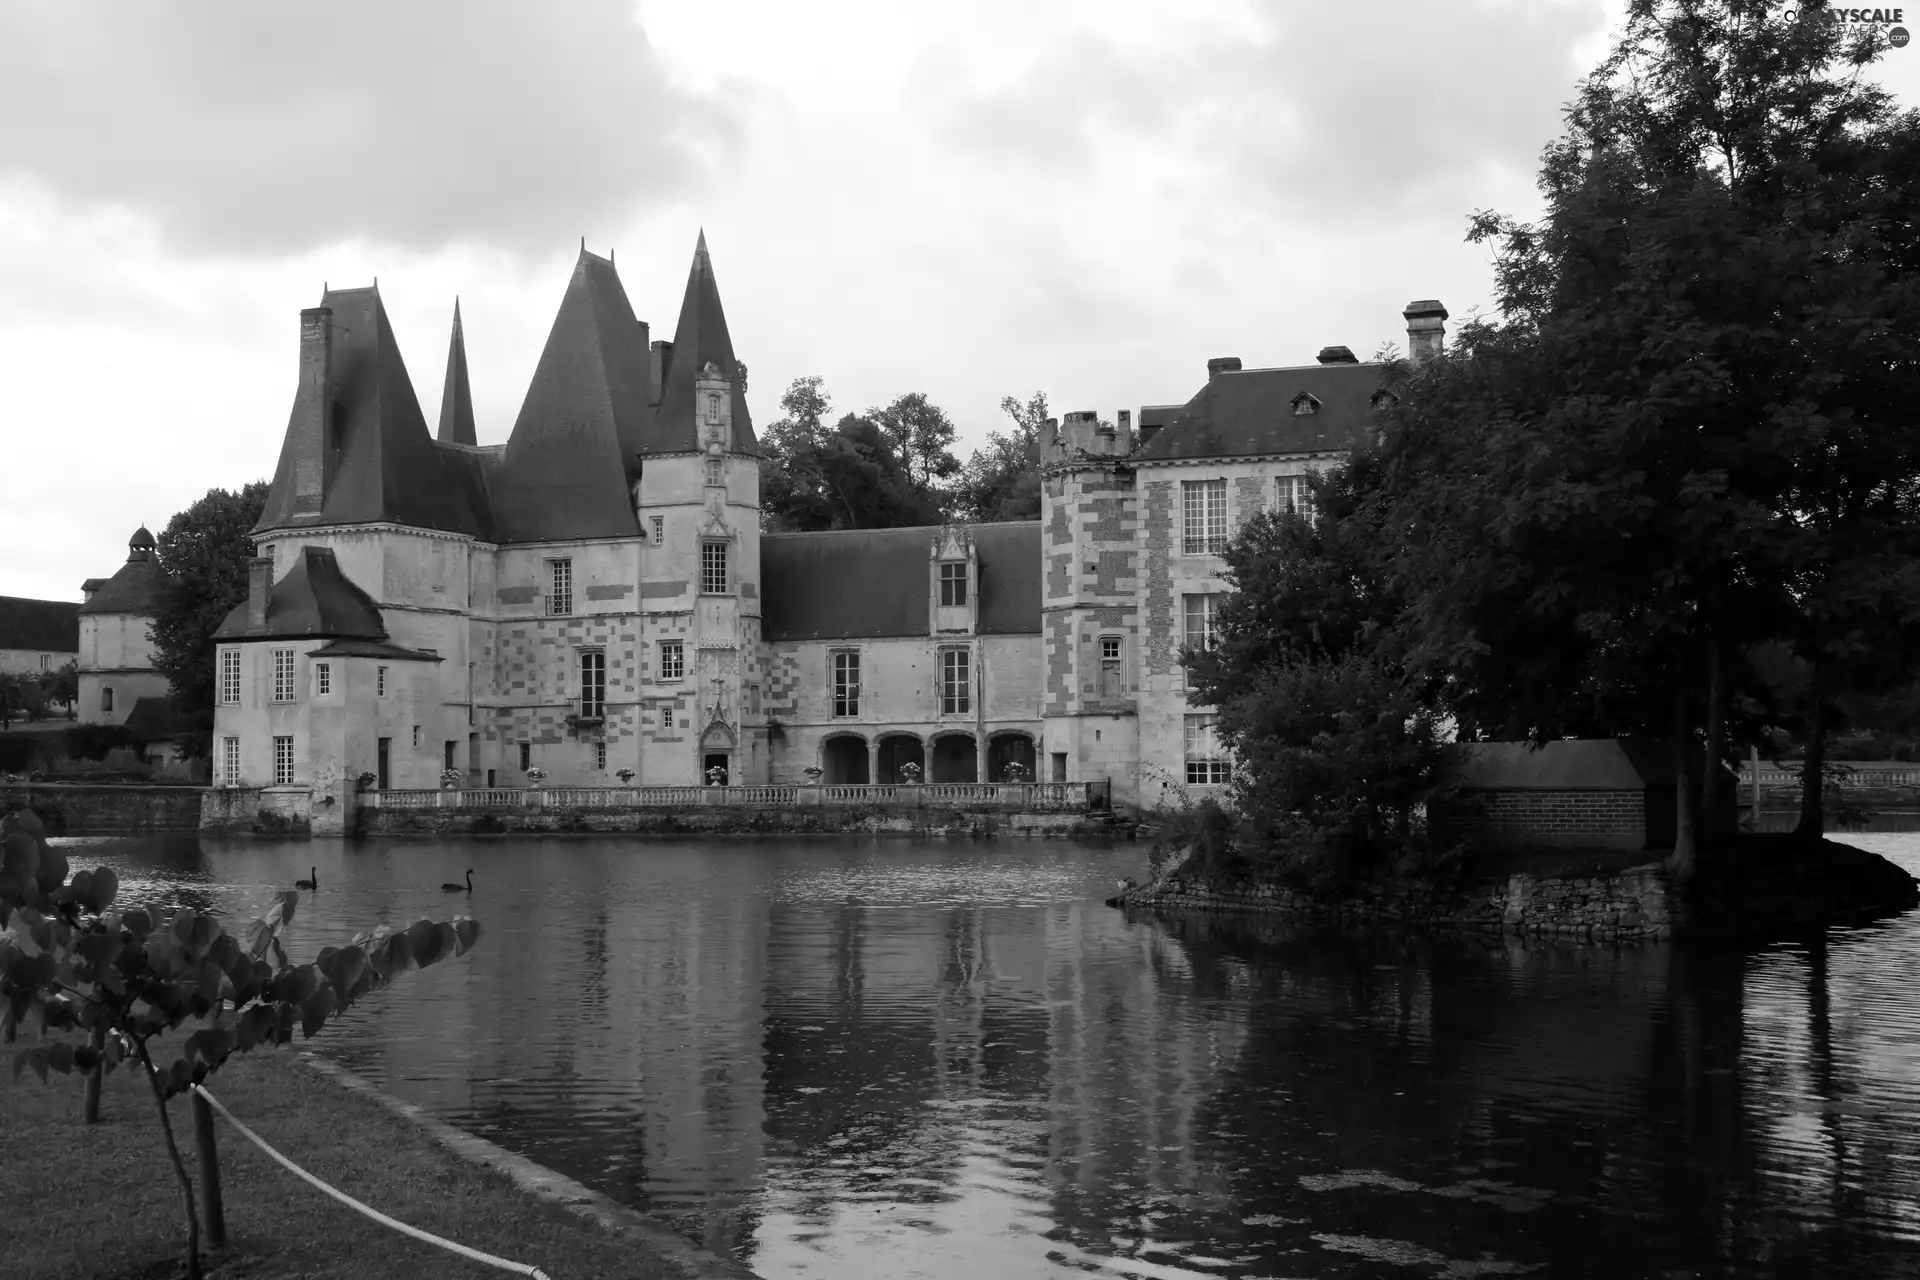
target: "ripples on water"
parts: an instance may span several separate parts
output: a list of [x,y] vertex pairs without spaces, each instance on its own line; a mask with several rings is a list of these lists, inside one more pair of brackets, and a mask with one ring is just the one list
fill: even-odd
[[[410,977],[322,1034],[327,1053],[412,1102],[656,1214],[770,1277],[1424,1277],[1920,1276],[1920,922],[1912,918],[1745,954],[1713,948],[1526,947],[1315,933],[1275,922],[1130,920],[1099,903],[1118,875],[1139,872],[1144,850],[1055,843],[666,844],[580,839],[376,845],[67,841],[76,865],[115,865],[126,894],[240,913],[319,863],[321,890],[304,896],[291,948],[302,957],[371,925],[467,910],[488,929],[472,956]],[[1849,836],[1920,871],[1920,835]],[[437,889],[471,866],[473,898]]]

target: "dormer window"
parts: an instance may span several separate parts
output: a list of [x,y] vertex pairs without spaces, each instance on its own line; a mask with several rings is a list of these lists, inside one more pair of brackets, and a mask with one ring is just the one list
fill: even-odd
[[1315,415],[1321,403],[1311,394],[1302,392],[1291,401],[1293,416],[1299,417]]
[[940,606],[945,607],[965,606],[967,602],[967,567],[965,563],[948,562],[940,564]]
[[1376,411],[1383,411],[1389,409],[1399,402],[1399,397],[1391,391],[1382,389],[1375,392],[1370,399],[1371,407]]
[[706,394],[706,422],[710,425],[719,425],[721,421],[721,395],[715,391]]

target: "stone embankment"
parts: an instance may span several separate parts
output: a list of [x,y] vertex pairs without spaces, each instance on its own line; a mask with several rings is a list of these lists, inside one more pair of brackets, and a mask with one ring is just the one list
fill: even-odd
[[1920,886],[1905,870],[1877,855],[1829,840],[1808,848],[1787,837],[1760,837],[1739,841],[1728,858],[1702,857],[1703,870],[1686,886],[1676,884],[1661,861],[1600,874],[1563,875],[1522,872],[1446,885],[1394,881],[1331,893],[1310,893],[1266,880],[1210,876],[1179,862],[1154,883],[1130,889],[1111,902],[1128,908],[1204,912],[1250,912],[1350,922],[1414,924],[1433,928],[1622,943],[1678,938],[1765,938],[1878,918],[1920,905]]
[[688,806],[617,810],[496,811],[451,809],[361,810],[356,834],[371,837],[424,837],[505,834],[550,834],[633,833],[659,835],[889,834],[927,836],[1086,838],[1132,838],[1133,823],[1080,813],[872,807],[803,808],[728,806]]
[[39,815],[49,833],[60,835],[102,835],[176,832],[191,833],[201,826],[201,808],[206,789],[193,786],[123,784],[35,783],[0,784],[0,809],[29,808]]

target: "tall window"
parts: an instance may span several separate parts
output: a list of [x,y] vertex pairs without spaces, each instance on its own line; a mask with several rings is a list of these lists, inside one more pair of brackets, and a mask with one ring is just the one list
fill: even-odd
[[1276,478],[1277,505],[1280,510],[1296,511],[1310,522],[1314,519],[1315,513],[1305,476],[1283,476]]
[[1183,482],[1183,553],[1188,554],[1219,554],[1224,550],[1227,539],[1227,482],[1223,479]]
[[1186,715],[1184,724],[1186,776],[1187,783],[1194,785],[1212,785],[1226,783],[1230,777],[1230,761],[1218,738],[1216,716],[1210,713]]
[[595,769],[602,770],[606,769],[607,753],[607,746],[604,740],[599,740],[594,743],[594,753]]
[[651,541],[654,546],[659,546],[663,544],[664,521],[662,516],[656,515],[650,517],[651,535]]
[[728,593],[728,543],[710,541],[701,544],[701,590],[703,594],[718,595]]
[[412,728],[412,744],[415,749],[421,748],[423,737],[422,726],[415,724]]
[[521,741],[518,745],[519,769],[523,773],[530,768],[530,743]]
[[456,766],[455,761],[457,745],[456,741],[448,740],[443,743],[443,770],[453,770]]
[[381,697],[387,696],[388,686],[388,668],[383,665],[376,667],[376,696]]
[[313,667],[314,685],[314,693],[316,697],[328,697],[331,693],[331,664],[327,662],[316,662]]
[[1119,699],[1122,695],[1122,639],[1116,636],[1105,636],[1100,638],[1100,693],[1103,700]]
[[705,395],[706,423],[717,426],[721,421],[721,397],[719,393],[710,392]]
[[659,671],[659,680],[681,680],[684,674],[684,642],[676,640],[669,640],[660,642]]
[[227,737],[222,740],[221,773],[221,782],[228,787],[236,787],[241,785],[241,760],[240,739],[236,737]]
[[940,603],[942,607],[963,606],[967,603],[967,566],[963,563],[942,563],[940,567]]
[[587,650],[580,653],[580,716],[588,718],[598,718],[604,716],[605,680],[605,656],[603,651]]
[[274,758],[274,785],[279,786],[291,785],[294,781],[294,767],[293,738],[289,736],[275,736],[273,740]]
[[1216,596],[1209,594],[1188,594],[1183,597],[1185,625],[1184,643],[1187,647],[1198,650],[1205,650],[1213,648],[1217,640],[1216,621]]
[[234,646],[219,651],[219,701],[225,705],[238,705],[241,696],[240,651]]
[[945,649],[940,651],[941,714],[967,714],[970,710],[970,667],[968,651],[963,649]]
[[113,691],[112,687],[102,687],[102,713],[107,714],[112,713],[114,708]]
[[854,717],[860,715],[860,656],[858,652],[837,652],[832,655],[833,715],[837,717]]
[[51,654],[41,654],[39,657],[40,670],[44,672],[51,669]]
[[552,615],[572,614],[573,589],[571,560],[562,558],[549,561],[550,593],[547,598],[547,614]]
[[291,649],[276,649],[272,651],[273,667],[272,700],[277,703],[286,703],[295,701],[295,652]]

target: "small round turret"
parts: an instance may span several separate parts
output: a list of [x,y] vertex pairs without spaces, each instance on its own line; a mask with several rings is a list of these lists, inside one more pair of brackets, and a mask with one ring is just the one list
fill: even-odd
[[142,524],[131,537],[129,543],[130,560],[147,559],[156,549],[156,541],[152,533]]

